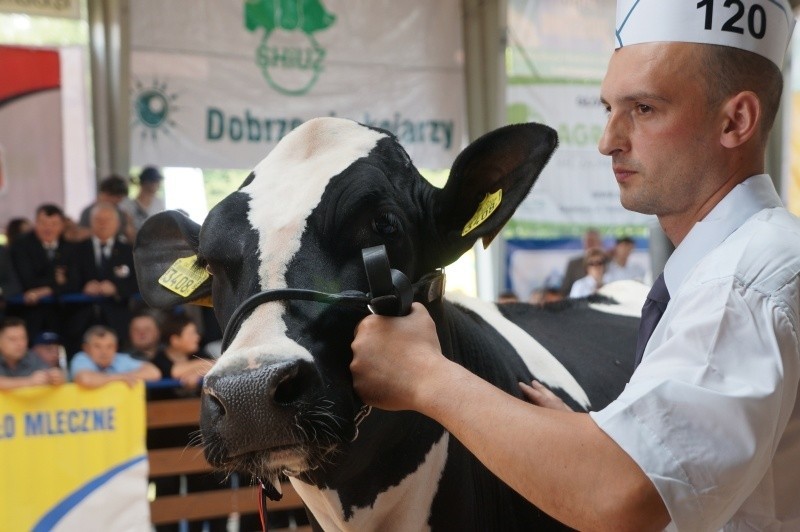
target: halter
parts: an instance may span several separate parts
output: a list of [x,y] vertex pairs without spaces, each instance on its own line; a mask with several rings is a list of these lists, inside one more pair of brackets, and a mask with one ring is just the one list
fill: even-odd
[[[309,301],[346,307],[371,313],[388,316],[403,316],[409,313],[413,300],[429,303],[442,298],[445,281],[444,271],[438,270],[424,275],[413,285],[402,272],[391,268],[384,245],[362,249],[362,257],[370,290],[369,294],[353,290],[343,291],[337,294],[305,289],[284,288],[261,291],[249,297],[235,309],[225,328],[222,340],[222,353],[227,349],[244,320],[257,307],[268,302],[294,300]],[[263,530],[267,531],[266,514],[266,499],[280,500],[282,495],[278,488],[269,481],[265,482],[259,478],[259,511]],[[363,404],[354,417],[355,433],[352,442],[358,437],[358,427],[371,412],[371,406]]]
[[438,270],[424,275],[413,285],[402,272],[390,268],[388,257],[384,245],[362,249],[362,257],[370,290],[369,294],[350,289],[337,294],[305,289],[285,288],[265,290],[252,295],[242,302],[234,311],[225,328],[222,340],[222,353],[227,349],[244,320],[257,307],[268,302],[295,300],[309,301],[342,306],[386,316],[403,316],[408,314],[413,301],[431,302],[441,298],[444,291],[444,271]]

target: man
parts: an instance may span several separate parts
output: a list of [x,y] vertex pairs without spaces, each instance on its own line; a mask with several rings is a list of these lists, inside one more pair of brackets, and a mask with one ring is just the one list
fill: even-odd
[[24,321],[13,316],[0,321],[0,390],[4,390],[37,385],[57,385],[65,382],[65,376],[63,371],[56,367],[49,367],[33,353],[28,350],[28,338]]
[[583,249],[583,253],[570,259],[567,264],[561,286],[561,293],[565,297],[570,295],[573,284],[579,279],[583,278],[586,274],[585,262],[586,254],[592,249],[603,249],[603,242],[600,233],[595,229],[588,229],[584,234],[582,239]]
[[116,334],[110,329],[104,326],[96,325],[87,330],[84,336],[83,351],[76,354],[70,364],[70,376],[75,383],[88,388],[97,388],[112,382],[122,381],[132,385],[139,381],[151,381],[161,379],[161,372],[150,362],[133,359],[130,355],[117,352],[118,343]]
[[129,300],[138,290],[134,267],[132,246],[120,239],[118,235],[120,220],[117,209],[110,203],[99,202],[90,210],[90,223],[91,237],[76,245],[77,266],[79,282],[83,294],[96,299],[91,303],[87,304],[76,310],[71,320],[71,329],[85,331],[90,325],[101,324],[110,326],[119,337],[126,337],[131,316]]
[[43,329],[63,333],[64,329],[61,311],[54,302],[48,302],[47,298],[78,291],[77,275],[75,267],[74,245],[63,240],[64,222],[64,213],[58,206],[51,204],[44,204],[36,209],[33,231],[23,235],[13,242],[10,248],[11,261],[22,289],[22,297],[26,307],[20,312],[27,324],[29,337],[36,337]]
[[128,330],[128,351],[133,358],[141,360],[153,361],[160,347],[160,330],[158,322],[153,314],[143,311],[132,317]]
[[[389,410],[415,409],[441,423],[492,471],[544,511],[576,529],[645,530],[800,530],[800,468],[800,406],[797,395],[800,376],[800,222],[783,208],[769,177],[763,174],[766,141],[779,103],[782,82],[780,68],[794,23],[787,1],[736,2],[750,14],[741,33],[722,30],[737,10],[720,2],[620,0],[617,13],[618,48],[613,54],[600,92],[609,114],[599,150],[610,157],[625,208],[655,215],[676,249],[665,268],[666,297],[655,285],[641,321],[656,323],[650,308],[669,302],[654,331],[640,330],[641,362],[621,396],[602,411],[587,414],[544,408],[514,399],[441,356],[434,325],[422,306],[415,303],[409,318],[366,317],[357,328],[352,365],[355,391],[368,403]],[[550,405],[546,388],[533,389],[537,404]],[[504,412],[502,425],[497,423],[497,412]]]
[[130,216],[122,207],[127,199],[129,190],[127,181],[124,177],[112,174],[106,177],[99,183],[96,201],[84,208],[81,212],[75,232],[75,240],[82,240],[91,236],[90,221],[92,208],[99,203],[109,203],[115,206],[119,216],[120,222],[118,233],[120,239],[131,244],[135,241],[136,229]]
[[136,230],[139,230],[148,217],[165,210],[165,201],[157,196],[164,178],[158,168],[152,166],[148,166],[143,169],[139,175],[139,191],[135,199],[127,198],[120,204],[121,208],[128,213]]
[[634,280],[644,282],[645,273],[644,269],[641,265],[633,263],[629,263],[629,259],[635,248],[635,241],[630,237],[621,237],[616,240],[614,248],[610,252],[603,281],[606,283],[622,280]]
[[50,331],[44,331],[33,340],[31,350],[45,363],[47,367],[54,368],[59,368],[66,372],[66,352],[61,343],[61,339],[58,334]]

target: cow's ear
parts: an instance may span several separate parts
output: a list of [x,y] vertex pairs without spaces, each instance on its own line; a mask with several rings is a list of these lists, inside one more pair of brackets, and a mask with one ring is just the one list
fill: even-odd
[[431,251],[436,257],[437,265],[444,266],[456,260],[481,237],[485,248],[500,231],[526,196],[558,145],[557,133],[552,129],[540,124],[529,123],[505,126],[481,137],[466,147],[455,160],[445,187],[433,194],[432,211],[434,215],[436,245]]
[[134,261],[140,292],[144,300],[149,306],[157,308],[167,308],[180,304],[207,298],[211,293],[211,279],[207,272],[196,264],[196,257],[199,239],[200,226],[185,215],[177,211],[165,211],[148,218],[138,232],[134,248]]

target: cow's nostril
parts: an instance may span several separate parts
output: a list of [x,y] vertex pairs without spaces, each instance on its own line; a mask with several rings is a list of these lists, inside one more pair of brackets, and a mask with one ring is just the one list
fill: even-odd
[[304,361],[300,362],[292,366],[290,371],[285,374],[283,379],[278,385],[275,391],[273,399],[278,404],[285,405],[289,405],[298,401],[310,390],[314,387],[318,379],[312,365]]
[[204,389],[204,392],[206,399],[203,406],[207,411],[208,415],[218,418],[226,415],[226,409],[223,403],[212,389]]

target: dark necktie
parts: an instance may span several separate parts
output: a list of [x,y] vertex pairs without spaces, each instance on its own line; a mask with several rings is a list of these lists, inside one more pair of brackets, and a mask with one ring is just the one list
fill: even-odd
[[634,368],[638,366],[642,360],[644,350],[653,332],[660,320],[670,300],[670,296],[664,281],[663,273],[658,276],[651,289],[643,306],[638,334]]

